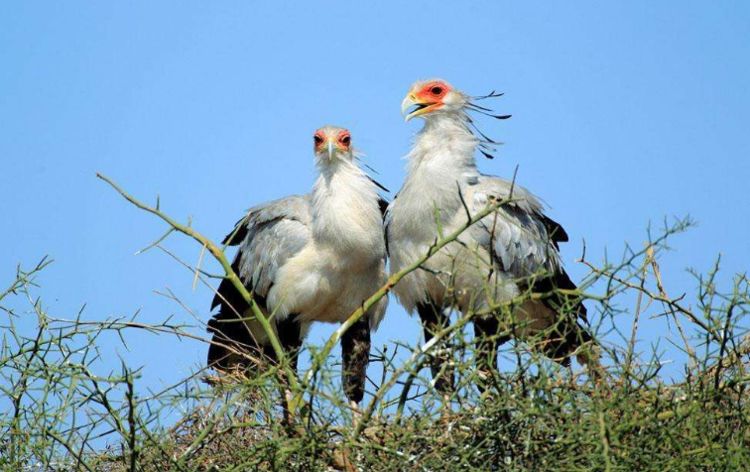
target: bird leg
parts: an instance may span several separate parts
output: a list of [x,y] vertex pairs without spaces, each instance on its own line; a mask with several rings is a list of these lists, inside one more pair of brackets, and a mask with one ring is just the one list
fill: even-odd
[[341,339],[343,366],[343,384],[346,395],[350,402],[356,406],[361,402],[364,396],[366,376],[366,372],[369,361],[370,343],[370,329],[369,320],[366,316],[361,318],[346,330]]
[[476,347],[475,351],[478,379],[476,385],[480,393],[484,393],[494,382],[495,374],[498,368],[498,353],[499,345],[506,341],[508,337],[498,338],[500,327],[500,323],[496,316],[491,315],[476,318],[473,321]]
[[298,357],[302,342],[301,324],[297,318],[297,315],[291,314],[284,319],[277,322],[277,326],[278,338],[282,348],[288,354],[291,370],[296,373]]
[[[452,353],[447,347],[443,341],[433,348],[430,358],[430,365],[435,387],[436,390],[445,396],[451,394],[454,389],[454,369]],[[432,304],[418,304],[417,309],[424,331],[425,342],[429,342],[435,334],[448,327],[450,322],[449,317],[444,313],[442,308]]]
[[[284,319],[276,323],[279,341],[283,349],[288,355],[291,370],[296,376],[298,356],[302,343],[301,323],[297,319],[297,315],[291,314]],[[282,381],[285,385],[285,398],[283,399],[284,413],[284,421],[287,425],[291,425],[293,419],[291,418],[289,404],[293,396],[293,392],[288,389],[289,379],[282,375]],[[270,349],[268,355],[275,359],[274,351]]]

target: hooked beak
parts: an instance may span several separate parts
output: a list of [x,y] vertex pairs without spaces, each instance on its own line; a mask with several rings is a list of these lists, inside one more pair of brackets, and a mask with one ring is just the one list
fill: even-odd
[[328,158],[329,160],[333,159],[334,151],[334,141],[329,139],[327,142],[327,150]]
[[403,100],[401,106],[401,112],[407,122],[412,118],[422,115],[431,111],[437,103],[423,101],[417,98],[411,91]]
[[403,100],[401,106],[401,114],[405,117],[405,121],[408,122],[413,116],[410,110],[416,103],[416,98],[413,94],[409,93]]

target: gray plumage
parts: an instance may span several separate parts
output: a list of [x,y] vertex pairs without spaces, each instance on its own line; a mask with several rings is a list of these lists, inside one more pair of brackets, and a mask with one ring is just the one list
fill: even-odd
[[[386,223],[391,273],[398,272],[426,253],[441,231],[446,236],[468,223],[467,209],[472,216],[496,201],[512,199],[463,233],[456,242],[446,245],[417,270],[404,277],[394,288],[395,295],[409,312],[417,311],[423,323],[427,340],[447,324],[446,309],[455,308],[464,313],[481,312],[488,314],[475,321],[475,333],[479,339],[480,356],[495,365],[497,345],[504,340],[489,342],[482,339],[502,332],[501,320],[492,313],[496,307],[517,297],[528,288],[548,296],[538,300],[528,300],[515,310],[516,333],[525,338],[554,329],[543,344],[546,354],[563,362],[577,347],[591,339],[574,318],[585,318],[585,309],[578,298],[561,295],[556,288],[572,290],[576,288],[561,266],[557,243],[567,240],[567,235],[560,225],[544,215],[543,205],[531,192],[508,180],[481,174],[476,167],[475,151],[484,151],[489,140],[483,135],[476,136],[472,131],[473,123],[467,113],[471,109],[477,109],[466,96],[442,80],[415,83],[401,106],[408,118],[419,116],[425,118],[425,126],[418,134],[408,157],[408,171],[405,183],[388,209]],[[446,359],[436,359],[432,371],[437,373]],[[436,378],[436,383],[447,389],[450,382]],[[507,115],[491,115],[504,120]]]
[[310,196],[293,195],[251,208],[240,224],[244,227],[246,234],[239,253],[239,275],[243,282],[252,288],[253,292],[265,298],[277,275],[278,269],[310,242],[312,236]]
[[[315,154],[319,175],[310,195],[294,195],[253,207],[225,240],[226,244],[240,246],[232,266],[264,314],[269,317],[283,347],[291,353],[294,362],[302,340],[313,322],[342,322],[385,282],[385,249],[380,198],[377,184],[356,165],[349,131],[334,127],[323,127],[315,133]],[[227,279],[219,285],[212,307],[221,307],[209,324],[215,342],[209,347],[208,364],[219,369],[248,366],[247,356],[237,355],[234,350],[244,351],[263,360],[275,360],[268,337],[242,297]],[[344,334],[342,340],[344,360],[344,387],[350,400],[358,402],[362,399],[370,342],[370,330],[376,329],[385,312],[387,300],[383,299],[366,313],[364,317]]]

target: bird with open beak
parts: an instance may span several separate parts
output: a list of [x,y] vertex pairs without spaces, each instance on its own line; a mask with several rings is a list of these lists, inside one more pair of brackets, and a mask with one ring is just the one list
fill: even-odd
[[416,117],[439,113],[445,114],[456,113],[460,113],[468,102],[467,98],[460,92],[454,89],[444,81],[435,80],[422,83],[414,86],[405,97],[402,102],[401,109],[406,121]]
[[[445,246],[418,269],[404,277],[394,288],[394,293],[408,312],[418,312],[427,341],[449,324],[449,312],[455,308],[464,314],[484,313],[474,319],[479,389],[495,379],[498,346],[513,332],[526,341],[542,337],[533,343],[550,357],[563,363],[583,345],[592,342],[591,336],[578,320],[585,321],[586,309],[576,295],[564,295],[556,289],[574,292],[576,287],[562,267],[557,245],[568,239],[563,227],[545,215],[541,202],[528,191],[513,182],[478,172],[475,155],[478,150],[489,158],[497,143],[479,131],[470,112],[505,120],[511,115],[497,115],[476,101],[502,96],[495,93],[479,97],[465,95],[443,79],[415,82],[404,99],[401,108],[406,120],[418,117],[426,121],[408,155],[407,178],[386,214],[386,233],[392,274],[400,271],[428,252],[435,239],[467,225],[467,213],[476,214],[492,202],[509,201],[462,233],[458,240]],[[433,358],[432,369],[436,388],[448,393],[453,386],[452,355],[439,348]],[[529,289],[544,296],[524,301],[513,313],[510,320],[504,318],[498,308]]]
[[[223,242],[228,245],[240,245],[232,267],[265,314],[270,315],[282,347],[290,353],[295,369],[297,353],[311,324],[316,321],[342,323],[385,282],[385,246],[382,214],[383,200],[379,195],[379,186],[357,165],[350,132],[340,127],[324,126],[313,134],[313,150],[319,174],[310,194],[294,195],[252,207]],[[250,359],[274,361],[275,357],[267,335],[253,318],[248,305],[229,281],[225,279],[218,288],[211,308],[219,307],[219,311],[209,323],[209,329],[214,335],[208,354],[208,365],[221,370],[252,367]],[[350,401],[357,405],[363,398],[370,345],[370,332],[377,328],[385,312],[387,301],[384,297],[342,336],[344,390]]]

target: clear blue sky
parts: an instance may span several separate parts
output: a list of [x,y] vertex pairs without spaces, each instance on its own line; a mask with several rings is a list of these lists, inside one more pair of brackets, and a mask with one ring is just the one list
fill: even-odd
[[[164,225],[131,207],[94,176],[99,170],[149,202],[159,193],[164,210],[216,239],[224,235],[247,207],[272,198],[309,191],[314,175],[310,136],[326,122],[348,127],[385,185],[395,192],[404,178],[404,157],[419,120],[405,124],[399,113],[400,101],[413,80],[439,76],[471,94],[505,91],[497,110],[514,115],[510,121],[485,123],[484,130],[506,143],[494,161],[481,161],[483,171],[509,177],[518,163],[519,181],[551,204],[550,215],[565,225],[572,241],[562,252],[574,279],[586,272],[574,262],[585,238],[591,258],[599,258],[606,248],[619,255],[625,241],[640,247],[649,221],[691,214],[701,226],[676,240],[663,263],[668,288],[675,293],[690,289],[686,266],[705,271],[721,251],[727,272],[742,271],[750,266],[748,187],[750,172],[750,6],[745,2],[580,2],[546,2],[545,7],[498,1],[453,3],[435,2],[140,2],[3,2],[0,6],[0,280],[5,287],[18,263],[30,265],[47,253],[57,262],[40,278],[49,312],[69,318],[86,302],[85,316],[93,320],[141,311],[143,321],[158,321],[173,313],[180,321],[196,323],[184,310],[152,292],[169,287],[206,321],[211,294],[205,287],[192,291],[192,276],[162,252],[132,255],[162,233]],[[132,365],[145,364],[143,384],[157,386],[188,374],[205,360],[205,345],[133,335],[129,351],[117,349]],[[397,339],[413,343],[419,339],[418,323],[393,302],[374,343]],[[196,262],[200,247],[178,236],[167,245],[189,261]],[[314,330],[311,343],[330,331],[331,327]],[[644,330],[647,342],[656,335]]]

